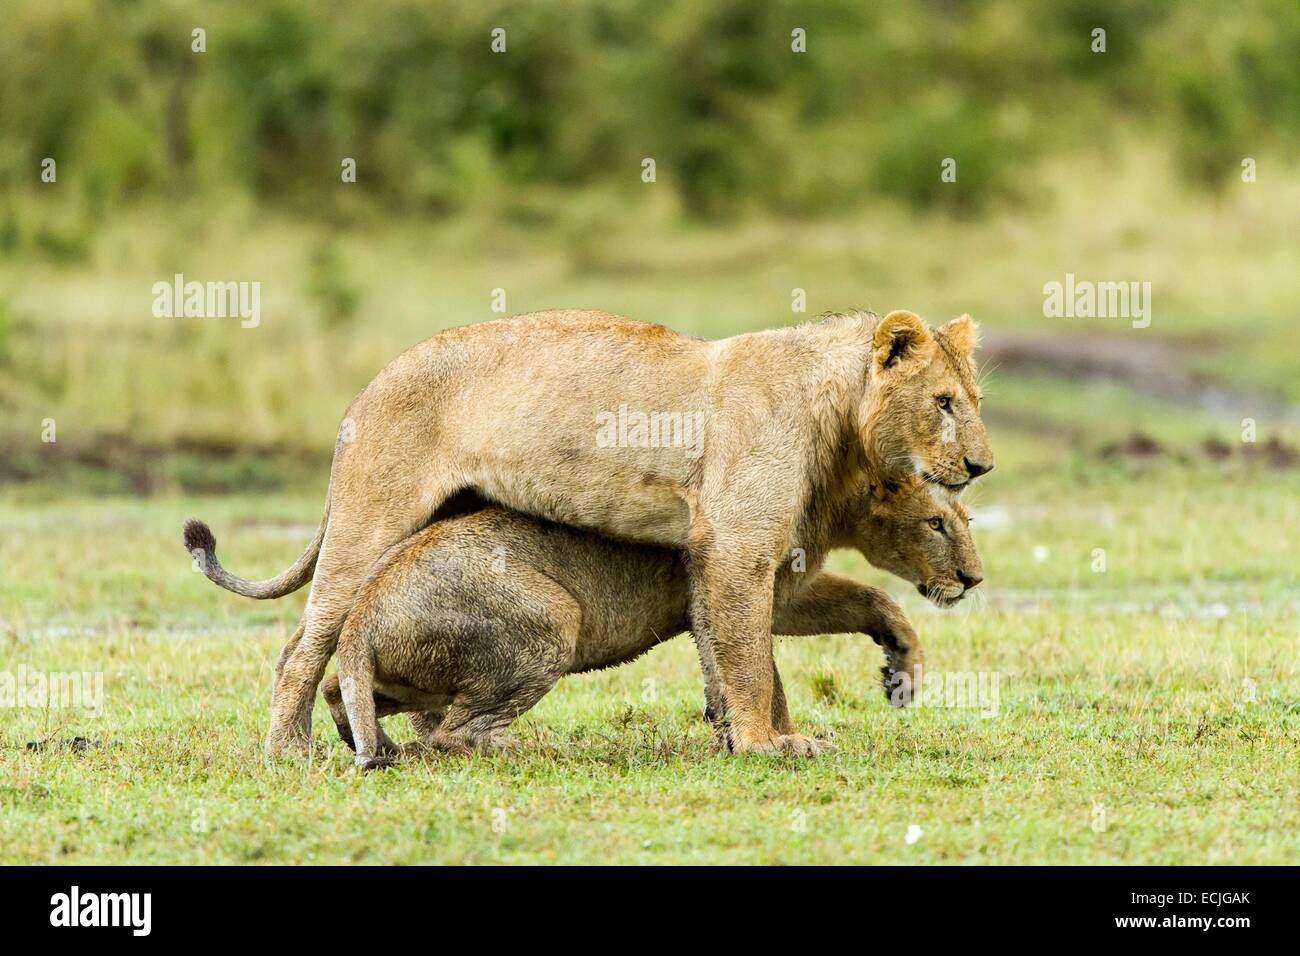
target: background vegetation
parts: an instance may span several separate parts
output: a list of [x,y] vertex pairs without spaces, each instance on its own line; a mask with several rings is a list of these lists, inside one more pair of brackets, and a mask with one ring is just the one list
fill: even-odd
[[[146,196],[239,193],[285,210],[331,219],[364,213],[444,216],[488,207],[522,218],[559,216],[575,189],[609,189],[626,202],[638,201],[634,171],[644,156],[656,156],[682,214],[708,220],[748,211],[808,217],[858,204],[872,192],[969,213],[1000,197],[1019,195],[1032,158],[1113,148],[1122,122],[1140,124],[1146,137],[1168,142],[1187,181],[1219,189],[1232,180],[1244,149],[1295,150],[1300,112],[1300,10],[1285,0],[1256,0],[1226,9],[1213,2],[924,3],[861,4],[852,0],[641,4],[576,0],[540,4],[383,1],[360,11],[343,1],[271,0],[251,15],[238,4],[142,3],[131,0],[59,0],[9,6],[0,60],[2,172],[31,197],[40,189],[31,173],[46,155],[67,158],[62,192],[70,193],[76,213],[90,220]],[[49,242],[39,223],[26,224],[12,206],[5,211],[8,243]],[[961,156],[963,187],[946,190],[932,172],[943,155]],[[338,158],[358,156],[363,173],[355,191],[338,190]],[[195,26],[207,30],[209,55],[195,55],[187,39]],[[791,30],[805,29],[812,55],[790,55]],[[506,29],[508,55],[493,54],[487,40],[492,28]],[[1090,32],[1108,30],[1105,55],[1091,52]]]

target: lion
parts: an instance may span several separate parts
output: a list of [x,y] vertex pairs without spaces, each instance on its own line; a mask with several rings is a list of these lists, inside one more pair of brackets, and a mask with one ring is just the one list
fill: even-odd
[[[309,740],[311,703],[359,587],[381,554],[430,522],[455,497],[468,491],[515,511],[623,540],[686,550],[695,636],[706,675],[713,673],[730,720],[730,751],[806,750],[807,740],[772,726],[771,617],[779,557],[800,546],[824,510],[838,508],[865,476],[888,480],[914,474],[953,494],[993,467],[972,360],[977,328],[965,315],[933,331],[912,312],[834,314],[804,325],[706,341],[601,312],[559,311],[520,316],[446,331],[397,356],[349,405],[337,437],[324,515],[311,544],[294,565],[269,582],[245,582],[208,563],[209,578],[229,589],[258,598],[279,597],[313,580],[309,602],[277,665],[267,752],[300,747]],[[196,522],[187,527],[187,547],[200,549],[205,528]],[[703,428],[703,441],[684,441],[687,420]],[[646,423],[655,414],[683,427],[652,430]]]
[[[509,750],[516,746],[506,729],[520,715],[533,707],[563,676],[623,664],[690,628],[690,593],[685,555],[681,551],[617,541],[490,505],[476,512],[436,523],[390,550],[367,580],[340,634],[337,671],[321,688],[341,735],[356,751],[356,764],[368,769],[387,764],[399,751],[379,727],[378,717],[413,712],[424,747],[455,752]],[[921,645],[902,610],[886,592],[820,570],[829,548],[855,547],[872,563],[911,582],[934,603],[949,608],[982,580],[981,562],[969,531],[969,516],[959,503],[934,498],[919,480],[885,497],[864,489],[848,511],[835,516],[805,555],[791,556],[785,567],[796,581],[773,609],[772,634],[799,635],[846,632],[869,634],[886,652],[883,681],[887,697],[904,671],[914,683],[923,657]],[[779,676],[774,670],[772,722],[779,731],[792,726]],[[801,753],[811,755],[831,745],[811,738]],[[705,716],[718,720],[708,700]]]

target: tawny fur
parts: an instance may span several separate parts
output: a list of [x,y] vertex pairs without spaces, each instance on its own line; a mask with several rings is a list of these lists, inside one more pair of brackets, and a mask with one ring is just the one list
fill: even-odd
[[[957,492],[975,472],[992,466],[967,353],[974,334],[965,316],[934,332],[912,313],[834,315],[806,325],[707,342],[600,312],[559,311],[521,316],[444,332],[396,357],[350,404],[337,440],[325,517],[314,543],[292,569],[271,582],[240,582],[213,563],[213,581],[255,596],[273,596],[315,571],[309,603],[278,664],[267,750],[298,746],[309,737],[311,702],[359,586],[383,552],[426,525],[447,500],[466,489],[520,512],[625,540],[686,549],[695,634],[706,676],[722,689],[736,751],[802,745],[773,728],[770,624],[776,572],[783,555],[798,547],[826,509],[835,509],[867,473],[886,483],[916,473]],[[702,455],[680,448],[597,447],[597,416],[625,406],[642,412],[703,412],[706,426]],[[940,393],[952,396],[948,411],[935,405]]]
[[[474,514],[435,523],[388,552],[363,587],[341,633],[338,672],[322,688],[341,734],[357,751],[357,763],[369,768],[388,762],[396,752],[377,720],[391,713],[417,712],[423,746],[452,751],[489,750],[513,746],[506,729],[565,675],[621,664],[691,627],[686,563],[680,551],[619,542],[490,506]],[[771,625],[773,634],[867,633],[886,650],[886,694],[900,671],[914,679],[923,657],[919,641],[899,606],[883,591],[820,571],[828,548],[856,546],[870,562],[910,581],[939,604],[953,604],[982,573],[963,508],[944,499],[936,500],[919,481],[883,498],[864,491],[826,523],[806,553],[784,563]],[[792,726],[783,691],[776,691],[770,720],[778,730]],[[794,752],[810,755],[828,747],[826,742],[803,737]],[[718,718],[716,688],[706,694],[706,714]],[[774,686],[781,687],[773,662]]]

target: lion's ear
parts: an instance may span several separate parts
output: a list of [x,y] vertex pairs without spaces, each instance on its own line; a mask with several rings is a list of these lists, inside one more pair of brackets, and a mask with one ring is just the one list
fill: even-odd
[[918,316],[911,312],[903,310],[891,311],[876,327],[873,337],[874,366],[879,370],[900,368],[928,358],[933,339],[930,330]]
[[939,331],[953,346],[960,354],[970,356],[979,345],[980,335],[978,326],[969,314],[963,314],[940,327]]

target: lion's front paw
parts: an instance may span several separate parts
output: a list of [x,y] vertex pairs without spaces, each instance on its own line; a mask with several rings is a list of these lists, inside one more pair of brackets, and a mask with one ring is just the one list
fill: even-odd
[[881,685],[885,695],[891,706],[901,707],[910,702],[910,690],[904,687],[905,676],[887,664],[881,668]]
[[886,654],[886,664],[881,668],[881,685],[888,702],[895,707],[905,707],[911,702],[916,691],[916,676],[919,671],[916,657],[909,655],[904,659],[902,655]]
[[820,754],[834,752],[837,748],[830,741],[797,734],[779,735],[773,739],[774,746],[777,751],[803,757],[812,757]]
[[733,753],[760,753],[773,754],[777,753],[808,757],[836,750],[835,746],[828,741],[797,734],[785,734],[763,739],[755,739],[738,744],[733,736],[726,740],[726,749]]

